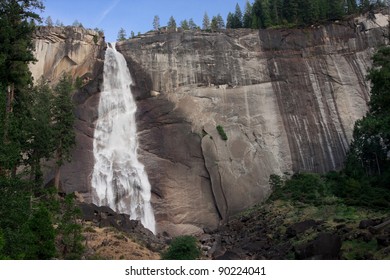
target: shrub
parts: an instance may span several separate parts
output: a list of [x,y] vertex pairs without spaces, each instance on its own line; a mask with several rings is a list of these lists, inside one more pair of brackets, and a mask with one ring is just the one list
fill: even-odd
[[80,259],[84,251],[84,247],[82,243],[83,239],[82,232],[82,227],[77,221],[81,215],[81,211],[75,204],[74,199],[74,195],[70,194],[65,197],[65,199],[62,212],[63,212],[59,225],[57,230],[61,237],[62,253],[63,258],[68,259]]
[[28,251],[26,253],[26,259],[36,259],[43,260],[50,259],[54,257],[56,253],[55,242],[55,231],[52,224],[52,220],[50,212],[44,207],[40,206],[33,214],[29,222],[29,228],[31,232],[31,244]]
[[217,125],[217,127],[216,128],[222,139],[222,140],[227,141],[228,139],[228,138],[222,126],[221,125]]
[[200,251],[197,245],[197,241],[195,237],[191,236],[180,236],[173,239],[168,249],[165,253],[162,254],[162,259],[167,260],[192,260],[196,259],[200,257]]

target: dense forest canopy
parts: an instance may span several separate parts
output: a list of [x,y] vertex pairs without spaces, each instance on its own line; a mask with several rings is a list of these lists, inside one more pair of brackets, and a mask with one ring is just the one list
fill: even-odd
[[237,3],[235,12],[229,13],[227,17],[227,28],[251,28],[255,29],[282,26],[295,26],[308,25],[330,20],[336,20],[341,19],[345,16],[353,14],[357,12],[367,12],[379,6],[385,6],[386,2],[382,0],[371,1],[367,0],[358,1],[354,0],[255,0],[252,4],[247,0],[243,13]]

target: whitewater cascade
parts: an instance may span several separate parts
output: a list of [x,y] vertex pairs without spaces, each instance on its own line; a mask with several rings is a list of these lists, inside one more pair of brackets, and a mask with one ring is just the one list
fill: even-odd
[[148,229],[155,233],[155,220],[153,210],[150,203],[151,193],[151,187],[143,165],[138,160],[137,152],[138,144],[135,116],[136,106],[131,90],[132,79],[123,55],[116,51],[114,43],[111,48],[109,45],[105,53],[103,92],[101,92],[100,101],[98,110],[99,116],[97,121],[94,135],[93,150],[95,161],[92,177],[93,197],[93,203],[102,206],[108,206],[119,213],[130,214],[130,219],[139,220]]

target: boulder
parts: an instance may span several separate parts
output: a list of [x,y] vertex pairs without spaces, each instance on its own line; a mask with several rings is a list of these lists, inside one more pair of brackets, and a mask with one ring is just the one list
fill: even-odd
[[308,220],[296,223],[290,226],[286,229],[286,234],[289,238],[297,236],[299,234],[303,233],[309,229],[314,227],[318,224],[314,220],[310,219],[311,220]]
[[295,253],[296,259],[307,259],[328,260],[334,260],[339,259],[341,246],[342,244],[341,239],[338,235],[327,233],[319,233],[319,235],[312,241],[306,244],[299,246],[295,248]]

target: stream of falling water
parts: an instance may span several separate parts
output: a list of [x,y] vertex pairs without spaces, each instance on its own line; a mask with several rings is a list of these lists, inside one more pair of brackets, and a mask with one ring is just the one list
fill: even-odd
[[93,203],[102,206],[108,206],[119,213],[130,214],[130,219],[139,220],[148,229],[155,233],[155,220],[153,210],[150,203],[151,193],[151,187],[143,165],[138,160],[137,152],[138,146],[136,124],[135,118],[136,106],[131,90],[132,79],[123,55],[116,51],[114,43],[112,47],[108,46],[105,56],[103,89],[101,93],[98,111],[99,114],[94,135],[93,150],[95,162],[92,178],[93,196]]

